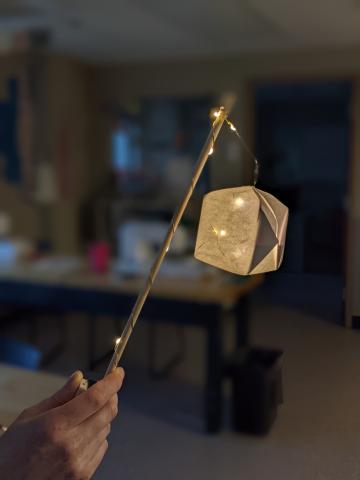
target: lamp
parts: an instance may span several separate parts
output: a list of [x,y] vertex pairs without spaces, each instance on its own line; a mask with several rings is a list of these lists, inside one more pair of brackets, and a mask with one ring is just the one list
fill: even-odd
[[275,197],[252,186],[225,189],[211,192],[204,197],[195,250],[195,258],[206,263],[230,272],[241,275],[256,274],[275,270],[280,267],[283,257],[288,216],[288,208],[278,201]]
[[[249,186],[240,188],[220,190],[207,195],[204,200],[195,252],[195,257],[220,268],[239,274],[251,274],[273,270],[280,266],[284,250],[285,236],[288,214],[288,209],[272,196],[253,187]],[[188,188],[180,205],[173,217],[164,241],[141,290],[121,335],[116,342],[114,352],[107,369],[105,375],[115,369],[119,362],[163,261],[188,203],[208,158],[214,152],[215,142],[225,122],[236,135],[246,150],[251,151],[233,124],[229,121],[227,112],[222,108],[212,110],[213,123],[209,134],[201,152]],[[255,166],[255,179],[257,178],[258,162],[254,156]]]

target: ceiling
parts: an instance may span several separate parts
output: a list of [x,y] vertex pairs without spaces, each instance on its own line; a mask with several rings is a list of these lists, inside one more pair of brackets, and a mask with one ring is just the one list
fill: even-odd
[[269,52],[291,49],[360,47],[360,0],[303,0],[297,2],[286,0],[75,0],[0,0],[0,35],[9,36],[13,32],[34,28],[45,28],[51,31],[51,48],[57,51],[64,52],[98,62],[155,60],[173,58],[192,58],[202,56],[217,56],[256,51]]

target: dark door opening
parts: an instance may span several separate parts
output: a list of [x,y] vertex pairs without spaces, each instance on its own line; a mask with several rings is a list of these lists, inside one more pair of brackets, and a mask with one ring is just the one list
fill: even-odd
[[302,308],[310,309],[315,313],[341,323],[342,300],[346,259],[346,202],[348,187],[348,170],[350,154],[350,123],[351,83],[344,82],[263,84],[255,85],[256,117],[255,134],[257,155],[261,163],[258,187],[273,193],[291,209],[284,263],[279,273],[269,277],[267,285],[273,299]]

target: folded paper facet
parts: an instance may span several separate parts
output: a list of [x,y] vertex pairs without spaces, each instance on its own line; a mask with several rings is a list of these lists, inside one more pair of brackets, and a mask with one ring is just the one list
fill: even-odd
[[255,274],[277,270],[281,265],[283,258],[288,218],[288,208],[273,196],[252,186],[219,190],[208,193],[204,198],[202,208],[195,250],[195,258],[216,267],[236,274],[245,275]]

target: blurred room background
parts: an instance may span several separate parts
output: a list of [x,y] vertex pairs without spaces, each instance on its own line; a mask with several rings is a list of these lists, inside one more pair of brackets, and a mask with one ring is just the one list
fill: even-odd
[[[53,375],[66,375],[77,369],[102,373],[150,263],[164,236],[171,217],[188,184],[193,167],[209,131],[211,109],[224,104],[237,128],[260,162],[258,187],[271,193],[291,209],[284,263],[279,271],[261,277],[238,278],[192,259],[203,194],[211,190],[253,184],[253,159],[236,137],[225,127],[195,191],[161,273],[154,298],[138,324],[124,358],[127,380],[123,412],[116,424],[113,446],[98,478],[114,478],[115,468],[123,468],[125,478],[186,478],[195,470],[198,478],[214,479],[307,478],[359,478],[355,475],[357,432],[349,433],[355,421],[360,426],[358,378],[360,310],[358,291],[360,284],[359,224],[360,208],[360,4],[357,0],[291,3],[284,0],[215,1],[113,0],[0,0],[0,363],[43,371]],[[271,433],[266,438],[231,434],[232,395],[224,365],[234,361],[233,354],[256,346],[283,354],[284,403]],[[345,442],[338,447],[351,462],[335,464],[325,454],[346,429]],[[174,464],[183,461],[181,452],[191,456],[191,465],[173,473]],[[157,456],[166,458],[162,474],[155,468]],[[227,431],[216,438],[203,435],[204,425],[207,432]],[[140,438],[142,468],[135,460]],[[334,423],[330,434],[326,423],[331,416]],[[223,410],[223,423],[217,417],[218,409]],[[200,451],[197,459],[190,449]],[[126,458],[121,459],[119,444]]]

